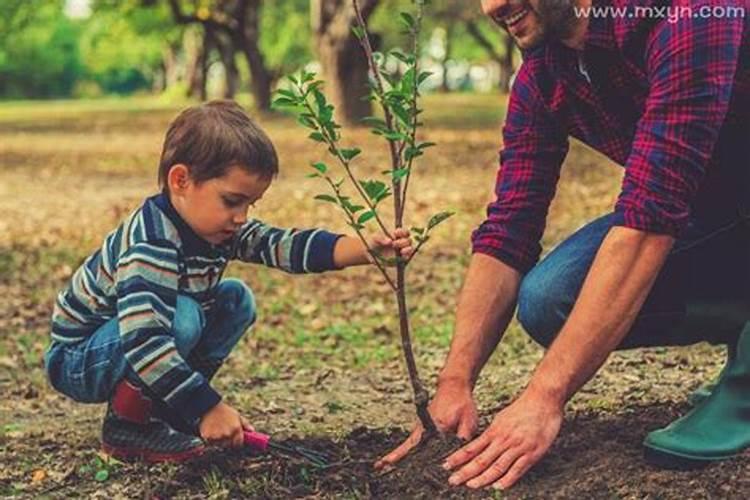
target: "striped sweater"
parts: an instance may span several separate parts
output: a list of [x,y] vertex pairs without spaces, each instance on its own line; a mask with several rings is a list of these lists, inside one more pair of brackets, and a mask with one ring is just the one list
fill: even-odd
[[197,420],[220,400],[220,396],[200,373],[193,370],[177,351],[171,330],[178,293],[190,296],[201,304],[207,314],[212,310],[214,292],[229,260],[235,259],[276,268],[292,273],[319,272],[334,269],[333,249],[338,236],[322,230],[276,229],[256,220],[249,220],[233,238],[221,245],[212,245],[197,236],[177,213],[165,195],[161,194],[149,198],[106,238],[101,248],[88,257],[74,274],[68,287],[58,294],[52,318],[52,341],[62,343],[77,343],[85,340],[111,318],[117,317],[125,357],[144,385],[188,421]]

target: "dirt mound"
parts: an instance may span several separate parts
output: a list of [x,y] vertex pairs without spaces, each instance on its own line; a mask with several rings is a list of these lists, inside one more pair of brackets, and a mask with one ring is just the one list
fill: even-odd
[[[230,497],[273,498],[406,498],[410,499],[491,498],[494,491],[448,487],[448,473],[440,468],[441,460],[461,443],[434,439],[408,456],[396,467],[385,472],[373,470],[372,463],[407,437],[403,431],[393,429],[379,430],[359,428],[340,440],[320,438],[290,439],[282,443],[288,446],[301,445],[325,454],[330,462],[327,467],[317,467],[301,458],[270,454],[261,456],[239,452],[231,453],[213,452],[186,466],[170,482],[158,484],[152,493],[163,498],[182,495],[198,486],[205,486],[207,469],[217,468],[222,476],[237,478],[228,492]],[[515,486],[502,494],[502,498],[724,498],[750,498],[750,455],[691,471],[670,471],[653,468],[642,460],[641,440],[647,431],[664,425],[685,409],[665,405],[630,409],[612,418],[593,413],[574,416],[566,423],[559,439],[548,455]]]

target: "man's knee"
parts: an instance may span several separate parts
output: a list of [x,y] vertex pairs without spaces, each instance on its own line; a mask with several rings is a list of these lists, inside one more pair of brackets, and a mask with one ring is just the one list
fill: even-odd
[[546,348],[551,344],[565,320],[563,298],[563,294],[542,273],[531,270],[522,281],[519,292],[517,316],[518,320],[524,329],[537,343]]

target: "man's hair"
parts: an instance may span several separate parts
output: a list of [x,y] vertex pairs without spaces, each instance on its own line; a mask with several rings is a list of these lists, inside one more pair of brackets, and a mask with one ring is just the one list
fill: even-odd
[[177,164],[185,164],[188,168],[192,179],[198,183],[224,175],[229,168],[236,165],[252,173],[270,180],[278,174],[278,158],[274,147],[268,136],[256,125],[239,104],[230,100],[216,100],[188,108],[181,112],[170,125],[167,131],[160,160],[158,175],[159,184],[164,191],[168,191],[167,178],[170,168]]

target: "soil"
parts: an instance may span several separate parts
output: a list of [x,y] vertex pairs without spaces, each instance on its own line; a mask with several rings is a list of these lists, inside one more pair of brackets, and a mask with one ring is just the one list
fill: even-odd
[[397,445],[406,437],[406,433],[397,429],[382,430],[358,428],[339,441],[323,438],[288,439],[282,443],[289,446],[300,445],[326,454],[330,461],[328,466],[319,469],[302,458],[277,455],[252,455],[242,452],[226,453],[212,452],[184,467],[171,480],[155,484],[151,494],[159,498],[168,498],[202,485],[207,469],[218,468],[224,476],[235,477],[250,476],[263,479],[252,492],[243,489],[229,490],[228,497],[245,496],[260,498],[406,498],[412,499],[519,498],[703,498],[746,499],[750,488],[750,454],[693,471],[673,471],[653,468],[642,460],[640,443],[646,431],[662,426],[685,407],[653,406],[629,408],[613,418],[594,413],[579,415],[567,421],[559,439],[549,454],[514,487],[503,492],[447,486],[447,472],[440,467],[442,459],[462,443],[456,439],[433,439],[408,456],[394,468],[386,471],[375,471],[371,464],[380,456]]

